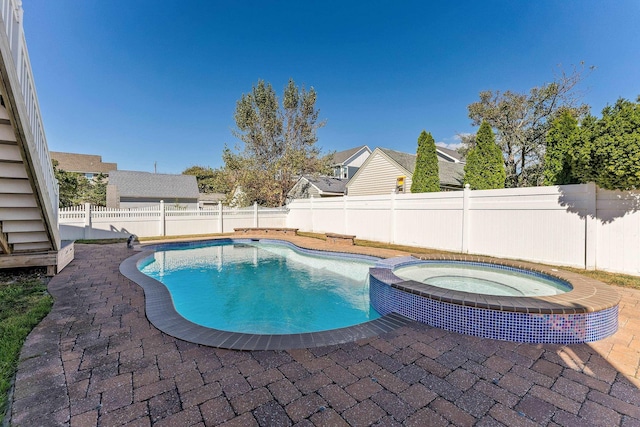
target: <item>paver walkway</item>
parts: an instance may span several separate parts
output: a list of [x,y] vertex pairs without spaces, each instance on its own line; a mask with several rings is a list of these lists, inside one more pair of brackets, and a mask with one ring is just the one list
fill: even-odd
[[209,348],[178,340],[155,329],[145,318],[143,290],[118,273],[119,263],[133,253],[122,245],[76,245],[76,259],[48,284],[55,299],[53,310],[28,338],[22,352],[11,410],[11,425],[20,426],[68,425],[75,426],[190,426],[288,426],[394,425],[425,426],[535,426],[640,426],[640,382],[638,368],[640,357],[640,291],[621,289],[620,330],[613,336],[596,343],[570,346],[520,344],[465,336],[418,324],[379,337],[344,345],[305,350],[242,352]]

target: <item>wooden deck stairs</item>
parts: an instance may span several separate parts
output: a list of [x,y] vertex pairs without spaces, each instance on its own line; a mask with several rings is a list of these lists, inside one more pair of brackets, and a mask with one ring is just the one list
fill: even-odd
[[48,275],[54,275],[73,259],[73,243],[64,244],[60,241],[58,223],[58,188],[53,172],[40,112],[22,26],[22,11],[21,2],[17,0],[0,0],[0,268],[46,266]]

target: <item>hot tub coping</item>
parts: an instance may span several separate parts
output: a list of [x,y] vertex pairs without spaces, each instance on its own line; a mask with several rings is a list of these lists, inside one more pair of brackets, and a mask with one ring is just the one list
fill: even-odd
[[[521,261],[501,260],[481,256],[463,255],[416,255],[387,259],[377,265],[369,271],[372,276],[394,288],[413,294],[443,302],[471,307],[511,312],[541,314],[577,314],[601,311],[618,305],[621,297],[612,287],[594,279],[555,267]],[[441,288],[410,280],[405,280],[393,274],[393,270],[402,266],[421,263],[423,261],[432,261],[480,263],[529,271],[546,275],[568,282],[573,289],[565,293],[550,296],[520,297],[497,296],[471,293]]]

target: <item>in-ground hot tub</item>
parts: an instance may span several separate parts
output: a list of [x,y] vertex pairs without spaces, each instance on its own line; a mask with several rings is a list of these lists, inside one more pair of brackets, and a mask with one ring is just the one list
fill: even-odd
[[[397,313],[426,324],[461,333],[488,338],[531,343],[557,343],[566,344],[596,341],[616,332],[618,325],[618,305],[620,298],[614,289],[598,281],[573,273],[539,265],[512,262],[462,256],[445,258],[439,256],[420,260],[412,257],[399,257],[380,261],[370,271],[370,300],[374,308],[381,314]],[[471,275],[470,271],[479,269],[484,272],[481,276]],[[476,290],[468,286],[471,281],[480,287]],[[430,265],[439,270],[435,273],[429,272]],[[522,291],[524,287],[530,288],[526,296]]]

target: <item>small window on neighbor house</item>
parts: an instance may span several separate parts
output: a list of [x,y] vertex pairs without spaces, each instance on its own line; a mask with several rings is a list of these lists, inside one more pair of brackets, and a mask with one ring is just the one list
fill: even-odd
[[343,178],[347,178],[347,171],[344,171],[343,176]]
[[85,173],[85,177],[88,179],[93,179],[94,175],[93,173]]

